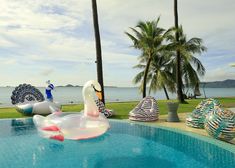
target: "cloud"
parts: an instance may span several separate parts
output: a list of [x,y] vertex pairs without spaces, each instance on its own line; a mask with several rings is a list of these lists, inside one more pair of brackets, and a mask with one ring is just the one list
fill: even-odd
[[[75,18],[75,12],[79,13],[79,10],[75,11],[73,7],[68,7],[72,1],[70,3],[63,1],[53,1],[45,0],[41,1],[23,0],[19,1],[9,0],[2,0],[0,9],[1,11],[1,19],[0,24],[4,27],[15,25],[18,27],[32,29],[42,29],[51,30],[63,28],[72,29],[77,26],[81,24],[84,19],[82,16],[84,15],[78,15],[77,14]],[[51,12],[45,12],[45,9],[51,10]],[[62,10],[66,11],[68,12],[61,13]],[[57,7],[57,11],[56,8],[54,8]]]
[[[76,83],[83,82],[87,79],[96,78],[96,66],[95,62],[96,58],[95,44],[92,15],[91,1],[77,0],[40,0],[36,1],[30,0],[1,0],[0,13],[0,66],[4,67],[3,73],[13,77],[17,75],[16,71],[19,73],[16,79],[22,81],[24,76],[31,76],[30,79],[23,79],[36,83],[40,83],[40,81],[45,81],[44,76],[53,76],[55,81]],[[173,1],[159,0],[129,0],[126,2],[115,0],[97,0],[101,41],[104,71],[106,83],[127,86],[131,85],[131,80],[136,73],[132,66],[138,63],[137,57],[140,51],[130,47],[132,44],[131,40],[123,33],[130,30],[129,27],[134,27],[139,20],[152,20],[161,15],[159,26],[168,28],[174,25]],[[235,23],[231,21],[234,14],[235,3],[231,0],[226,0],[226,3],[219,0],[206,0],[201,3],[194,1],[183,0],[178,2],[179,10],[179,23],[183,25],[186,34],[189,39],[194,36],[203,38],[205,44],[208,48],[208,52],[199,58],[205,66],[207,70],[206,80],[219,80],[228,77],[232,77],[233,70],[227,70],[226,66],[231,62],[235,62],[234,56],[235,50],[233,45],[235,42],[235,37],[234,33]],[[123,78],[116,81],[116,76],[120,76]],[[219,66],[225,68],[225,70],[215,68]],[[227,75],[222,73],[222,71],[226,71]],[[4,82],[4,78],[0,80]]]
[[1,64],[4,65],[8,66],[11,65],[16,65],[17,64],[17,60],[13,58],[3,58],[5,59],[0,59]]
[[234,79],[235,68],[228,66],[230,65],[220,66],[216,66],[215,64],[214,68],[209,71],[208,70],[205,76],[202,80],[203,81],[219,81],[229,79]]
[[54,72],[54,69],[50,68],[45,68],[47,69],[42,70],[41,75],[44,76],[48,76]]
[[0,45],[3,49],[4,46],[6,48],[13,47],[16,45],[10,41],[6,39],[5,40],[3,36],[0,40]]

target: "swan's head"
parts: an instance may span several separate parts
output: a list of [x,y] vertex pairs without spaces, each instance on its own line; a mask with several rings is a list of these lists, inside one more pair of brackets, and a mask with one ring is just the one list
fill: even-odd
[[83,93],[86,94],[88,93],[86,92],[93,92],[95,91],[98,98],[101,99],[102,99],[101,88],[100,84],[96,81],[95,80],[91,80],[87,82],[86,82],[83,88]]

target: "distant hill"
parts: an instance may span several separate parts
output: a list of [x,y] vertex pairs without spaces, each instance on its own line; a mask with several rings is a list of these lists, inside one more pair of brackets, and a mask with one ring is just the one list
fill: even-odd
[[201,85],[202,88],[205,83],[205,88],[235,88],[235,80],[229,79],[222,81],[207,82],[203,82]]
[[56,87],[82,87],[78,85],[66,84],[68,85],[63,86],[61,85]]
[[[63,85],[65,86],[61,85],[57,86],[58,87],[83,87],[79,85],[66,84],[68,85]],[[106,88],[117,88],[117,86],[103,86]]]

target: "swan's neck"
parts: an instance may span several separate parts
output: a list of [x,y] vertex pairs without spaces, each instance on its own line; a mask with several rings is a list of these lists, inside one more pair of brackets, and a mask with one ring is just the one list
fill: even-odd
[[85,89],[83,93],[84,105],[84,115],[87,116],[93,117],[97,117],[99,116],[99,112],[93,97],[92,94],[91,90],[88,88],[86,89]]

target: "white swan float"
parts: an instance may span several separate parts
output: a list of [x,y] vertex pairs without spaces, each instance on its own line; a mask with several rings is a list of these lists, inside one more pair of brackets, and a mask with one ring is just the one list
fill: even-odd
[[92,80],[87,82],[84,86],[82,91],[83,95],[84,103],[84,113],[64,113],[60,111],[55,112],[45,117],[36,114],[33,118],[34,123],[37,129],[41,136],[48,138],[57,140],[62,141],[65,139],[69,139],[76,140],[92,138],[99,136],[103,134],[108,130],[110,126],[108,121],[106,117],[101,113],[99,113],[98,108],[93,98],[94,91],[100,95],[101,87],[97,81]]

